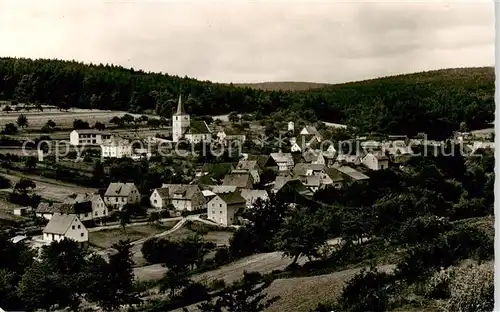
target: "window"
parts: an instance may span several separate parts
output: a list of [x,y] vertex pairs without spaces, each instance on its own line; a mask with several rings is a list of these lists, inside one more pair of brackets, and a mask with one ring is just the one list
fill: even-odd
[[212,214],[215,214],[215,210],[212,210]]
[[72,229],[73,230],[75,230],[75,226],[73,224]]
[[83,231],[81,234],[81,237],[85,236],[84,235]]
[[157,200],[155,198],[154,203],[155,204],[157,204]]
[[220,214],[222,214],[222,210],[221,209]]
[[122,202],[125,202],[125,198],[122,197]]
[[85,213],[85,217],[88,217],[88,213]]
[[220,207],[222,207],[222,204],[219,204]]
[[95,215],[96,216],[98,216],[98,212],[96,210]]
[[78,225],[78,229],[82,228],[81,227],[81,225]]

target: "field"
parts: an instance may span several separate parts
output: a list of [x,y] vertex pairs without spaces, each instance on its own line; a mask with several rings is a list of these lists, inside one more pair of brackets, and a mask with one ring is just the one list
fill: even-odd
[[153,235],[166,231],[174,226],[177,221],[172,221],[170,222],[166,222],[160,225],[148,224],[145,225],[129,226],[126,227],[125,232],[121,227],[119,228],[108,229],[97,231],[89,232],[89,240],[90,244],[104,249],[110,248],[114,244],[122,240],[130,239],[128,240],[134,241],[152,236]]
[[35,175],[31,175],[17,172],[0,169],[0,176],[10,179],[14,183],[18,181],[23,177],[28,178],[34,181],[36,185],[34,192],[41,196],[44,199],[61,202],[68,198],[72,194],[78,193],[95,192],[96,190],[94,189],[83,187],[77,185],[61,182],[57,180],[47,178]]

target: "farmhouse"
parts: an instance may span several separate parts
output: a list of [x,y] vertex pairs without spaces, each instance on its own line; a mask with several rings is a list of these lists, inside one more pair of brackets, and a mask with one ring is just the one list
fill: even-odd
[[158,189],[154,189],[150,197],[150,206],[158,209],[164,209],[166,208],[168,204],[169,194],[169,189],[167,188],[156,188]]
[[207,207],[207,215],[208,219],[212,220],[217,223],[224,225],[232,225],[235,219],[235,215],[240,209],[244,209],[246,204],[246,200],[237,192],[233,192],[231,193],[225,193],[217,194],[208,202]]
[[98,220],[104,218],[108,216],[108,211],[107,207],[102,198],[99,194],[95,193],[81,193],[76,195],[75,199],[69,199],[65,202],[74,206],[72,207],[76,207],[76,210],[82,210],[86,209],[90,214],[90,218],[82,218],[80,215],[80,220],[84,221],[89,219]]
[[236,170],[240,170],[249,172],[251,174],[254,183],[259,183],[260,181],[260,174],[262,171],[262,169],[260,169],[256,160],[240,160],[236,166]]
[[128,140],[117,137],[113,137],[103,141],[101,145],[101,152],[102,158],[117,158],[132,157],[132,146],[130,141]]
[[141,195],[138,190],[134,183],[119,183],[110,183],[104,195],[104,201],[108,208],[117,208],[121,210],[125,204],[131,204],[140,203]]
[[291,153],[271,153],[270,156],[276,163],[278,167],[278,172],[282,173],[286,173],[290,171],[293,167],[294,166],[294,162],[293,157]]
[[71,239],[77,242],[83,243],[88,242],[88,231],[86,228],[76,215],[71,215],[55,213],[52,217],[49,222],[46,226],[43,231],[43,240],[48,242],[57,241],[63,240],[64,238]]
[[389,166],[389,160],[387,156],[381,152],[370,152],[363,158],[362,163],[363,165],[372,170],[380,170],[387,169]]
[[217,132],[217,138],[220,143],[224,143],[227,144],[228,142],[232,142],[236,141],[241,143],[245,142],[246,138],[246,135],[242,132],[232,128],[228,128],[221,131]]
[[100,131],[96,129],[74,129],[70,134],[70,144],[75,146],[80,145],[100,145],[103,141],[111,138],[111,134],[108,132]]
[[244,170],[234,170],[229,174],[227,174],[224,178],[222,185],[233,185],[239,188],[246,188],[251,189],[253,186],[253,180],[252,175],[248,172]]
[[300,131],[300,135],[314,135],[319,142],[323,141],[322,140],[322,137],[318,130],[313,126],[306,126]]
[[[156,198],[158,205],[160,202],[160,197],[164,197],[161,200],[162,205],[165,207],[171,204],[174,206],[175,210],[184,211],[194,211],[201,210],[205,208],[206,201],[201,189],[198,185],[170,184],[163,184],[161,189],[156,189],[150,197],[150,201],[153,200],[153,205]],[[158,195],[154,195],[156,191]]]

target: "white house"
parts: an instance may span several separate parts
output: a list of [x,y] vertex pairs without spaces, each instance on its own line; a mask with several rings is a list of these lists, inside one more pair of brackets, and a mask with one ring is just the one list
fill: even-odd
[[43,231],[43,240],[48,242],[57,241],[63,240],[64,238],[71,239],[77,242],[83,243],[88,242],[88,231],[86,228],[76,215],[70,214],[63,214],[55,213],[52,217],[46,226]]
[[105,140],[110,139],[111,135],[109,132],[101,131],[94,129],[74,129],[70,134],[70,144],[75,146],[80,145],[100,145]]
[[[165,205],[172,204],[176,210],[183,211],[185,210],[190,211],[194,211],[204,209],[206,204],[205,197],[202,192],[198,185],[172,184],[163,184],[161,189],[165,189],[168,191],[160,190],[157,195],[165,197],[160,202]],[[158,200],[157,204],[160,204],[159,197],[153,197],[154,191],[151,198],[153,201],[153,205],[155,199]],[[165,196],[165,192],[169,192],[166,198]],[[158,189],[154,190],[158,191]]]
[[228,128],[230,129],[225,129],[221,131],[217,132],[217,138],[220,143],[227,144],[228,142],[232,142],[237,141],[241,143],[244,143],[246,139],[246,135],[243,133],[234,129]]
[[92,220],[92,209],[90,206],[82,205],[74,205],[68,202],[62,203],[56,203],[40,202],[35,211],[35,216],[44,218],[49,221],[53,216],[58,213],[63,214],[73,214],[79,217],[80,221],[85,221]]
[[241,196],[239,192],[234,192],[230,193],[226,193],[216,194],[207,204],[207,215],[208,219],[212,220],[217,223],[227,226],[232,224],[235,220],[235,215],[240,209],[244,209],[246,205],[246,200]]
[[259,199],[263,201],[269,200],[269,196],[266,190],[246,189],[242,189],[240,193],[242,197],[246,200],[246,207],[248,208],[252,208],[255,202]]
[[184,139],[190,142],[195,143],[199,143],[203,141],[211,141],[212,135],[210,130],[208,126],[205,121],[199,121],[195,120],[191,121],[189,114],[186,113],[183,106],[181,96],[179,96],[177,111],[172,117],[172,142],[178,142]]
[[156,188],[158,189],[154,189],[150,197],[150,206],[158,209],[163,209],[167,207],[168,203],[169,196],[169,192],[168,188]]
[[314,135],[320,143],[322,141],[322,137],[318,130],[314,127],[312,126],[305,126],[300,132],[301,135]]
[[104,201],[108,208],[108,209],[117,208],[121,210],[125,204],[132,204],[139,203],[141,199],[141,195],[138,190],[134,183],[123,183],[120,182],[116,183],[110,183],[104,195]]
[[289,139],[291,147],[291,149],[290,147],[291,152],[300,152],[301,150],[301,148],[297,142],[297,141],[296,137],[293,137]]
[[[96,193],[81,193],[76,195],[75,199],[69,199],[65,202],[72,204],[76,210],[81,210],[85,209],[90,210],[90,219],[97,220],[104,218],[108,216],[108,209],[104,201],[100,195]],[[79,218],[84,221],[81,217]]]
[[366,154],[366,155],[362,160],[362,164],[368,168],[372,170],[380,170],[387,169],[389,166],[389,160],[387,156],[382,153],[372,152],[370,152]]
[[287,130],[290,132],[293,132],[294,130],[294,123],[293,121],[289,121],[288,124]]
[[124,139],[117,137],[113,137],[103,141],[101,145],[101,154],[102,158],[117,158],[132,157],[132,146],[129,140]]
[[293,169],[294,163],[293,156],[289,153],[271,153],[270,156],[276,163],[278,166],[278,171],[281,172],[287,172]]

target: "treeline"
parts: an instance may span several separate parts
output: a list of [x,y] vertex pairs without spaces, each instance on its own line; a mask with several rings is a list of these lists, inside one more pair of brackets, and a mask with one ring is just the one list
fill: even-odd
[[110,65],[89,65],[72,61],[18,59],[3,57],[0,61],[0,100],[13,100],[21,102],[37,102],[54,105],[62,109],[73,107],[118,110],[127,110],[133,112],[152,111],[168,117],[175,109],[179,92],[186,96],[184,101],[187,112],[199,115],[213,115],[233,112],[244,113],[254,113],[261,118],[275,112],[284,111],[293,116],[348,124],[362,131],[373,131],[413,135],[423,131],[435,138],[447,136],[463,122],[471,129],[483,128],[494,119],[494,68],[451,69],[396,76],[338,85],[300,92],[266,91],[196,80],[191,78],[152,73]]

